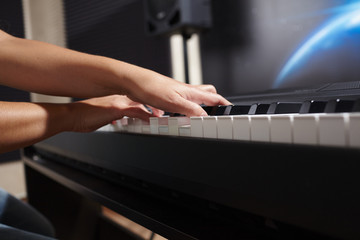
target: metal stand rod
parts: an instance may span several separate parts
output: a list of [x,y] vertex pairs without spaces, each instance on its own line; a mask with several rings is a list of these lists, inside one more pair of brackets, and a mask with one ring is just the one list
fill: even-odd
[[188,41],[191,37],[191,35],[183,32],[182,34],[183,38],[183,43],[184,59],[184,63],[185,79],[185,83],[189,84],[190,83],[189,68],[188,51],[188,47],[187,45]]

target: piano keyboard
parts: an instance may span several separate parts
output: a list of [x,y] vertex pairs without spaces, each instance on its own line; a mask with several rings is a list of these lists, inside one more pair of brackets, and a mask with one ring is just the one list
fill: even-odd
[[205,107],[204,108],[210,116],[202,117],[195,117],[173,116],[153,117],[147,122],[139,119],[129,118],[125,117],[101,128],[97,131],[125,132],[162,135],[217,139],[224,139],[236,141],[255,141],[281,143],[296,144],[305,144],[325,146],[330,146],[360,148],[360,120],[359,101],[345,101],[335,100],[326,102],[316,101],[309,101],[301,104],[297,103],[281,103],[244,105]]

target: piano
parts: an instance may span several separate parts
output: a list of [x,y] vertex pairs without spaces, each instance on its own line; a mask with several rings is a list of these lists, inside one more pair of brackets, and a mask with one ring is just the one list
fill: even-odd
[[[28,163],[55,163],[69,167],[120,186],[138,191],[173,204],[174,209],[181,206],[194,211],[204,211],[204,215],[215,212],[219,218],[230,219],[240,225],[234,224],[233,228],[238,228],[243,225],[260,231],[262,239],[290,239],[360,239],[359,221],[360,213],[360,173],[360,93],[359,82],[326,84],[320,87],[299,91],[282,92],[227,98],[234,104],[230,106],[203,106],[210,116],[203,117],[188,117],[172,114],[158,118],[151,118],[148,122],[126,117],[107,125],[92,133],[62,133],[25,149],[24,154]],[[183,236],[179,239],[201,239],[201,234],[187,238]]]

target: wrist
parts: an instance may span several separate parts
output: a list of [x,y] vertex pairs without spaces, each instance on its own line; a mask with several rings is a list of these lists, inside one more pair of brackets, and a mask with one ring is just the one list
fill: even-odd
[[39,103],[38,105],[42,107],[44,109],[46,116],[44,125],[46,126],[46,132],[43,134],[49,136],[57,134],[61,132],[70,131],[74,130],[73,129],[74,123],[75,121],[76,115],[75,111],[74,111],[71,103],[63,103],[59,104],[47,103]]
[[101,77],[97,78],[98,82],[97,84],[99,89],[103,89],[104,90],[103,94],[99,94],[102,96],[117,94],[122,95],[128,95],[131,91],[133,81],[131,77],[131,71],[132,65],[121,61],[105,57],[98,56],[98,61],[101,67],[102,71]]

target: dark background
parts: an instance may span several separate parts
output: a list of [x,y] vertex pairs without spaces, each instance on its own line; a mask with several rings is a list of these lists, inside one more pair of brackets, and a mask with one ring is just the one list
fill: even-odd
[[145,24],[143,0],[104,0],[100,1],[92,0],[65,0],[65,17],[67,33],[67,46],[72,49],[93,54],[96,54],[113,58],[127,62],[156,71],[171,77],[171,65],[169,43],[167,37],[150,37],[145,34]]
[[[274,89],[274,83],[285,64],[298,48],[325,25],[329,21],[343,13],[340,9],[348,4],[360,2],[356,0],[320,0],[316,1],[308,0],[301,1],[291,0],[211,0],[212,10],[212,28],[200,33],[203,82],[215,85],[219,93],[225,96],[236,96],[242,94]],[[124,0],[120,1],[110,0],[99,1],[91,0],[65,0],[65,12],[68,47],[80,51],[107,56],[128,62],[157,71],[171,77],[171,68],[168,38],[159,36],[146,36],[145,31],[144,5],[142,0]],[[343,37],[337,39],[341,44],[328,49],[324,48],[313,49],[313,54],[303,65],[299,64],[299,71],[294,71],[279,88],[302,88],[320,84],[342,81],[358,81],[360,77],[360,71],[357,66],[360,59],[357,53],[360,49],[359,34],[341,35]]]
[[[219,92],[226,96],[235,96],[246,93],[274,89],[273,85],[282,68],[292,54],[310,37],[335,17],[346,13],[346,8],[341,8],[349,4],[356,3],[360,4],[358,0],[301,0],[212,0],[213,25],[211,29],[201,34],[201,47],[204,82],[214,84]],[[299,65],[299,70],[287,78],[285,83],[278,88],[302,88],[318,84],[342,81],[360,81],[359,57],[360,45],[360,34],[359,26],[355,32],[339,32],[326,38],[323,45],[315,49],[312,54],[303,65]],[[334,45],[330,47],[326,45],[332,41]]]

